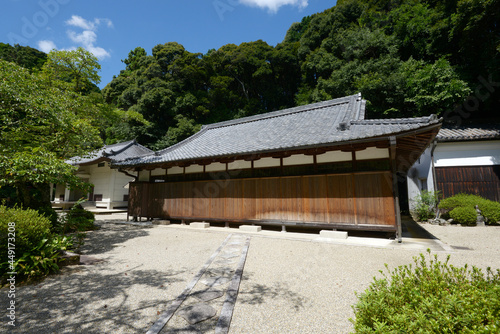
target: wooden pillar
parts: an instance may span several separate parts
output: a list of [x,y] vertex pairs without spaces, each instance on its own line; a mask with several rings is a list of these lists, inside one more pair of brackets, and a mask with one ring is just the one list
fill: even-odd
[[395,136],[390,136],[390,151],[391,167],[393,188],[394,208],[396,216],[396,222],[397,228],[396,237],[399,243],[403,242],[402,241],[402,229],[399,199],[398,183],[397,174],[396,149],[397,149],[397,140]]

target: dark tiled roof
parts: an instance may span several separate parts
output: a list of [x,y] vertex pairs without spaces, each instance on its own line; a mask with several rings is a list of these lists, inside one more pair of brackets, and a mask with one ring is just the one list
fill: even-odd
[[111,145],[107,145],[102,148],[91,153],[87,156],[83,157],[74,157],[68,160],[67,162],[74,165],[79,165],[91,163],[98,160],[103,160],[101,159],[106,158],[112,161],[124,160],[129,158],[142,156],[154,153],[153,151],[139,144],[134,140],[124,142]]
[[322,102],[229,121],[204,126],[198,133],[175,145],[147,156],[133,158],[115,163],[114,165],[129,166],[231,156],[315,147],[395,134],[417,129],[441,122],[434,116],[416,118],[377,120],[364,120],[365,112],[365,101],[359,94]]
[[491,139],[500,139],[500,124],[494,124],[492,125],[481,125],[461,127],[456,128],[446,127],[443,126],[436,137],[439,142],[456,141],[486,140]]

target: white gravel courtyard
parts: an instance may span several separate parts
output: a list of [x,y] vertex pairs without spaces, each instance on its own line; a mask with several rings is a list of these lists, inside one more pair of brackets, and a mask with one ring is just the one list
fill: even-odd
[[[181,294],[188,284],[230,234],[240,235],[239,230],[219,228],[199,229],[180,225],[160,226],[138,226],[119,224],[103,224],[103,229],[88,233],[84,253],[102,261],[94,264],[65,267],[60,274],[52,276],[37,284],[16,287],[16,327],[7,326],[7,317],[2,324],[2,331],[12,333],[146,333],[173,301]],[[405,239],[402,244],[393,243],[379,245],[369,242],[329,242],[312,237],[277,232],[269,233],[245,233],[250,239],[243,272],[228,333],[348,333],[353,329],[348,319],[354,315],[351,307],[356,301],[355,291],[363,292],[387,262],[391,268],[412,262],[412,257],[424,252],[435,241],[420,242]],[[500,227],[464,227],[423,225],[428,231],[441,240],[443,249],[436,242],[434,249],[442,260],[451,252],[451,262],[458,265],[468,264],[484,268],[488,266],[500,268]],[[0,290],[0,305],[7,305],[7,289]],[[205,332],[194,324],[189,330],[175,332]]]

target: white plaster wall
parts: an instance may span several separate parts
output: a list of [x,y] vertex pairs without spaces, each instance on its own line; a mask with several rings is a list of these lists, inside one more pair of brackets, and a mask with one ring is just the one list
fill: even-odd
[[203,171],[203,166],[201,165],[192,165],[185,168],[185,172],[186,174],[191,173],[202,173]]
[[[427,148],[421,156],[409,170],[407,176],[408,192],[409,204],[410,210],[414,208],[415,204],[415,199],[421,192],[425,188],[429,191],[434,191],[434,184],[432,170],[432,164],[431,155],[432,145]],[[425,186],[421,183],[426,182]]]
[[355,154],[357,160],[363,160],[378,159],[389,158],[389,149],[387,148],[383,148],[369,147],[365,149],[360,151],[356,151]]
[[165,169],[161,168],[157,168],[151,171],[151,173],[152,176],[162,176],[166,174],[165,171]]
[[475,142],[461,142],[439,143],[434,153],[435,165],[437,167],[464,166],[479,166],[500,165],[500,141],[477,141]]
[[167,174],[169,175],[178,174],[182,174],[184,173],[184,169],[183,167],[175,166],[173,167],[172,167],[167,170]]
[[313,164],[314,162],[314,156],[310,156],[302,154],[298,154],[300,155],[293,155],[289,157],[283,159],[283,165],[285,166],[294,165],[298,165]]
[[112,172],[107,163],[104,167],[97,167],[97,165],[90,165],[90,177],[89,182],[94,185],[94,194],[101,194],[104,202],[109,202],[112,195],[110,191],[110,180]]
[[228,164],[228,168],[229,170],[246,169],[250,169],[251,167],[251,161],[239,160],[238,160]]
[[226,164],[224,163],[220,163],[216,162],[218,163],[212,163],[204,167],[206,172],[210,172],[225,171],[226,169]]
[[280,159],[276,158],[268,157],[267,158],[263,158],[254,161],[254,168],[277,167],[279,167],[281,164]]
[[340,162],[345,161],[351,161],[352,159],[352,153],[350,152],[334,151],[330,151],[332,152],[327,152],[323,154],[319,155],[317,155],[317,163]]
[[112,170],[113,173],[115,173],[115,179],[111,201],[115,202],[116,201],[123,201],[124,195],[127,195],[129,192],[129,188],[125,186],[127,185],[135,179],[133,178],[132,178],[122,173],[117,170]]

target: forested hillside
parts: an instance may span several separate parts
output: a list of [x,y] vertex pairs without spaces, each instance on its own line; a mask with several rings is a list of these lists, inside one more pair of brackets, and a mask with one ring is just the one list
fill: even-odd
[[[124,140],[136,137],[139,141],[157,149],[176,143],[197,131],[200,125],[338,97],[359,92],[368,100],[368,117],[410,117],[435,113],[456,120],[455,113],[462,118],[484,117],[498,109],[500,97],[500,28],[500,0],[426,0],[379,1],[371,0],[340,0],[336,6],[324,12],[308,17],[290,27],[283,42],[274,47],[260,40],[239,45],[226,45],[217,50],[211,50],[205,54],[191,53],[178,43],[172,42],[155,46],[150,55],[141,46],[133,50],[124,61],[126,68],[103,89],[106,101],[125,109],[131,109],[140,113],[150,122],[148,126],[130,123],[119,124],[107,130],[108,139]],[[454,110],[473,94],[477,94],[466,106],[471,115],[464,110]]]
[[[108,143],[133,139],[154,149],[160,149],[173,144],[198,131],[201,125],[310,103],[361,92],[368,103],[367,118],[410,117],[434,113],[445,117],[445,121],[454,122],[496,116],[500,100],[500,0],[339,0],[337,5],[321,13],[306,17],[291,26],[281,44],[272,47],[262,40],[234,45],[230,43],[217,50],[213,49],[204,54],[191,52],[176,42],[160,43],[150,51],[138,46],[123,60],[125,67],[101,92],[110,109],[118,107],[135,115],[137,111],[145,119],[134,117],[101,130],[101,136]],[[0,57],[32,70],[40,70],[47,59],[47,55],[34,49],[0,43]],[[82,94],[98,94],[98,88],[88,80]],[[58,79],[72,83],[76,78],[69,76]]]
[[47,60],[47,55],[43,52],[28,46],[23,46],[17,45],[13,46],[4,43],[0,43],[0,59],[1,59],[18,64],[20,66],[30,70],[40,70]]

